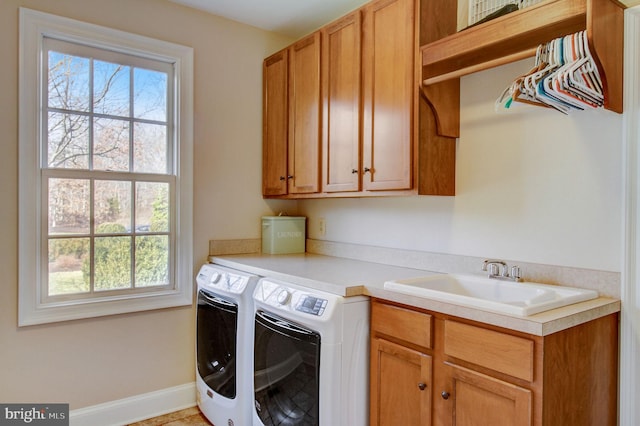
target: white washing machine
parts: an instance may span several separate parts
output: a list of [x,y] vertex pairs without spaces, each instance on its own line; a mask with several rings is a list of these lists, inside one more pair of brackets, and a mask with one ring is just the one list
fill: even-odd
[[254,345],[254,400],[253,426],[290,425],[350,426],[368,425],[369,323],[369,298],[363,296],[343,297],[263,277],[259,282],[254,293],[255,312]]
[[244,426],[251,423],[253,406],[253,323],[254,319],[253,292],[260,277],[214,264],[204,264],[196,277],[198,292],[196,314],[196,373],[197,403],[201,411],[215,426]]

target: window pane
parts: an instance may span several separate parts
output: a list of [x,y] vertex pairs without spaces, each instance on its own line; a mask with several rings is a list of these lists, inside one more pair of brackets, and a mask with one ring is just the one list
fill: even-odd
[[95,237],[94,260],[94,266],[95,270],[94,287],[96,291],[127,288],[131,288],[131,237]]
[[166,122],[167,120],[167,74],[160,72],[144,69],[134,68],[134,117],[136,118]]
[[136,182],[136,211],[135,224],[137,232],[143,232],[147,231],[156,232],[169,232],[169,185],[166,183],[144,182]]
[[108,181],[96,180],[94,183],[94,220],[95,232],[99,234],[108,233],[121,233],[130,232],[131,228],[131,182],[123,181]]
[[94,112],[100,114],[105,114],[123,117],[129,117],[130,99],[130,67],[96,60],[94,62]]
[[167,235],[151,235],[147,236],[140,236],[136,238],[136,265],[135,270],[136,276],[135,281],[137,287],[164,285],[169,284],[169,244],[168,246],[169,239]]
[[84,293],[90,291],[89,278],[89,238],[66,238],[62,239],[50,239],[48,243],[48,296],[76,293]]
[[83,179],[64,179],[50,178],[48,181],[49,188],[48,195],[48,221],[49,235],[80,234],[88,234],[90,222],[90,191],[89,180]]
[[94,135],[93,166],[93,170],[129,171],[129,125],[127,121],[113,119],[97,118],[94,122]]
[[167,149],[166,126],[140,123],[134,123],[134,171],[140,173],[152,173],[165,174],[168,172],[167,167]]
[[81,115],[49,112],[48,117],[47,158],[47,167],[55,168],[88,169],[89,140],[89,124],[88,117]]
[[51,108],[58,108],[68,110],[81,111],[85,112],[89,110],[89,59],[51,51],[49,51],[48,58],[48,106]]

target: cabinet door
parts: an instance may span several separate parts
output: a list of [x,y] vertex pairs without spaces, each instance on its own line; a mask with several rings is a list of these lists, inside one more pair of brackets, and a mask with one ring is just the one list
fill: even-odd
[[361,11],[356,11],[323,29],[322,53],[323,97],[323,178],[322,189],[326,192],[358,191],[360,187],[360,154],[361,48]]
[[449,394],[441,396],[447,398],[447,402],[452,405],[452,424],[456,426],[532,426],[532,391],[465,368],[447,364],[452,370],[452,389],[444,390]]
[[320,115],[321,111],[320,84],[320,33],[316,32],[294,44],[290,50],[289,83],[289,101],[288,190],[290,194],[319,192],[320,180]]
[[287,194],[287,165],[288,107],[288,50],[283,50],[263,60],[263,182],[262,186],[263,196]]
[[410,189],[412,184],[414,125],[418,118],[413,116],[416,110],[418,84],[416,76],[415,61],[417,53],[417,43],[414,18],[415,10],[414,0],[379,0],[373,2],[365,8],[364,22],[363,67],[363,189],[368,190]]
[[389,426],[402,425],[431,426],[432,361],[430,356],[379,338],[373,338],[371,345],[371,376],[370,425]]

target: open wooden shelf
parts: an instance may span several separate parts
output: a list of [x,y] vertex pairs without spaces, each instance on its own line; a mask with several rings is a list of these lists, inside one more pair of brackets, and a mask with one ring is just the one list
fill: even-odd
[[[537,46],[558,37],[585,30],[604,83],[605,101],[605,108],[621,113],[623,108],[622,96],[623,88],[623,57],[624,5],[614,0],[548,0],[538,4],[448,36],[427,44],[421,47],[424,85],[428,86],[475,72],[534,56]],[[436,113],[443,120],[443,110]]]

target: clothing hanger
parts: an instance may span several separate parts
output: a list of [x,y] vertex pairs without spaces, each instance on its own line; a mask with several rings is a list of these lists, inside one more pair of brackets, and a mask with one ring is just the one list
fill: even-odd
[[535,66],[526,73],[518,77],[504,90],[495,103],[495,109],[499,112],[509,108],[516,102],[555,109],[567,115],[571,110],[580,110],[597,108],[603,106],[604,102],[603,85],[594,59],[590,52],[588,39],[585,30],[577,33],[560,37],[539,46],[536,51]]
[[526,86],[526,79],[547,66],[548,51],[546,50],[546,46],[539,46],[537,50],[536,65],[526,73],[516,79],[512,85],[512,100],[520,102],[529,103],[535,101],[533,97]]
[[532,85],[532,90],[534,90],[536,99],[542,104],[544,104],[566,114],[569,110],[569,106],[560,99],[556,98],[545,90],[545,82],[549,79],[553,79],[559,69],[560,69],[565,65],[566,57],[564,50],[564,41],[561,37],[550,42],[550,61],[551,65],[546,69],[544,73],[537,76],[531,81]]
[[495,103],[495,111],[500,112],[511,107],[514,101],[517,102],[541,106],[530,93],[524,85],[524,81],[526,77],[542,70],[548,66],[548,46],[546,45],[539,45],[536,51],[535,65],[526,73],[517,77],[502,93]]
[[567,87],[571,87],[574,92],[591,100],[596,104],[600,106],[604,101],[603,87],[597,67],[588,49],[588,42],[585,32],[577,39],[577,45],[579,49],[581,57],[581,64],[576,63],[569,71],[565,79]]
[[565,36],[562,41],[562,49],[564,60],[562,66],[558,68],[554,74],[547,77],[544,81],[542,87],[548,97],[562,105],[562,112],[568,114],[572,108],[581,110],[585,109],[585,105],[571,93],[563,89],[566,86],[560,82],[566,74],[568,69],[574,65],[576,60],[573,36]]

